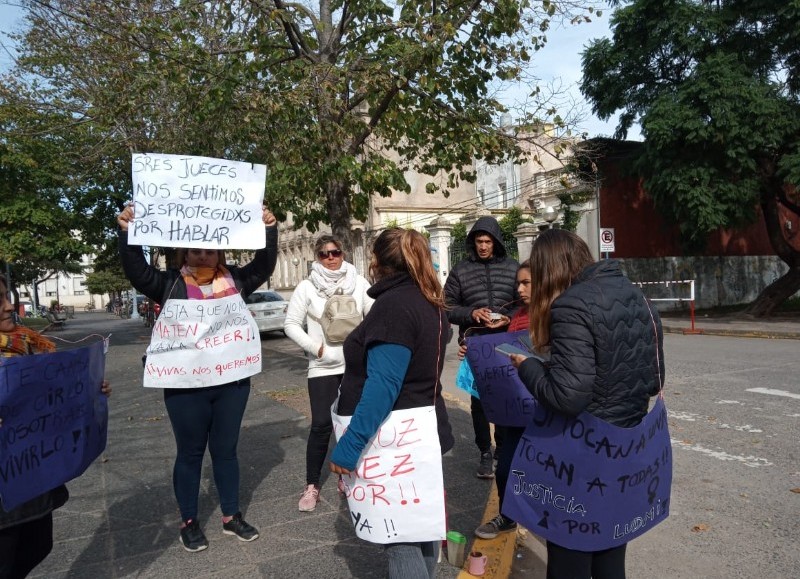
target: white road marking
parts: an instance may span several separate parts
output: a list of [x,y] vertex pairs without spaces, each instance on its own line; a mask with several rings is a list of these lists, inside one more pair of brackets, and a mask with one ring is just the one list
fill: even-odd
[[772,463],[762,458],[751,456],[742,456],[729,454],[723,451],[717,451],[706,448],[698,444],[693,444],[674,439],[670,439],[673,447],[678,447],[683,449],[697,452],[724,461],[733,461],[742,463],[747,466],[755,468],[765,466],[772,466]]
[[748,424],[740,426],[727,424],[728,423],[717,423],[715,418],[710,417],[688,412],[668,411],[668,416],[673,419],[691,422],[696,422],[700,421],[715,425],[720,429],[732,429],[741,432],[758,433],[762,433],[763,431]]
[[733,404],[737,405],[739,404],[743,404],[742,402],[735,400],[720,400],[715,403],[717,404]]
[[723,429],[732,429],[741,432],[760,433],[764,432],[760,429],[753,428],[751,425],[745,425],[741,426],[729,425],[724,423],[718,424],[718,428]]
[[679,420],[694,422],[701,417],[698,415],[693,413],[668,410],[668,414],[669,418],[673,418]]
[[766,388],[753,388],[746,391],[750,392],[787,397],[796,399],[800,399],[800,394],[797,394],[781,390]]

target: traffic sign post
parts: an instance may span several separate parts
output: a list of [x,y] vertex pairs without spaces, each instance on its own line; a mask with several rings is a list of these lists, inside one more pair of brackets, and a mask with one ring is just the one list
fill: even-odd
[[606,259],[609,253],[615,252],[615,228],[600,228],[599,240],[600,242],[600,252],[606,254]]

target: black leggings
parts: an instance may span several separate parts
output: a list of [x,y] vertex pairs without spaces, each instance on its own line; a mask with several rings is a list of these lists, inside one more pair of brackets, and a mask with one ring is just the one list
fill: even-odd
[[591,552],[579,551],[565,548],[547,541],[547,579],[625,579],[625,559],[626,545],[624,544],[618,547],[601,551]]
[[[481,400],[473,396],[470,403],[471,415],[475,436],[475,442],[482,454],[491,451],[492,443],[490,431],[490,424],[484,412]],[[503,436],[506,428],[495,425],[495,430],[494,435],[496,448],[501,448],[503,445]]]
[[321,472],[327,454],[333,427],[331,413],[331,407],[337,396],[342,374],[321,376],[308,379],[308,388],[311,411],[311,425],[307,442],[306,463],[306,483],[319,487]]
[[498,492],[500,512],[502,512],[504,497],[509,478],[511,467],[515,452],[521,438],[525,431],[525,427],[499,427],[495,424],[495,429],[502,428],[504,432],[503,440],[497,465],[495,472],[495,480]]
[[53,543],[53,521],[52,512],[43,517],[7,528],[0,531],[0,579],[21,579],[27,576],[39,563],[45,559],[52,549]]

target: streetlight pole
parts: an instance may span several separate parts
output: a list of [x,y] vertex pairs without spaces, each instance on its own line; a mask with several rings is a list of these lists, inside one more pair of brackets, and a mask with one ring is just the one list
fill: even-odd
[[300,259],[297,257],[293,257],[291,261],[294,266],[295,271],[294,286],[295,288],[299,283],[299,270],[298,265],[299,267]]

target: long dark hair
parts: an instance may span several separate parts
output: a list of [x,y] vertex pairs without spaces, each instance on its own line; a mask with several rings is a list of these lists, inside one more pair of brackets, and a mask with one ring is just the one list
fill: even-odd
[[530,331],[534,345],[538,348],[546,347],[550,340],[550,311],[553,301],[570,286],[574,278],[588,265],[595,262],[586,243],[577,235],[569,231],[561,229],[550,229],[543,232],[536,238],[531,251],[530,264],[532,283],[529,311]]
[[369,269],[371,278],[376,281],[394,273],[407,272],[413,279],[427,301],[440,308],[444,308],[444,300],[442,288],[434,268],[428,243],[425,237],[415,230],[396,227],[384,230],[373,243],[373,254]]

